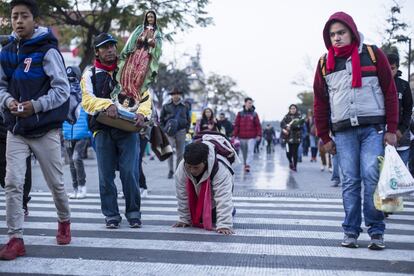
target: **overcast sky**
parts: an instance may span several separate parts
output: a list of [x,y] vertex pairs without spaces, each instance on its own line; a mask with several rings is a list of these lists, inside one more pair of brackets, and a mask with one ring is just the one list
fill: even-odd
[[[206,28],[196,28],[184,34],[177,36],[175,44],[164,44],[162,61],[179,60],[184,60],[183,53],[195,54],[196,45],[200,43],[202,52],[202,65],[205,73],[213,72],[230,76],[237,81],[239,89],[243,90],[255,100],[255,104],[261,119],[272,120],[278,120],[287,112],[289,104],[298,102],[297,93],[307,89],[290,83],[301,76],[305,76],[309,84],[312,84],[313,74],[319,58],[326,50],[323,43],[322,30],[325,23],[331,14],[337,11],[343,11],[349,13],[354,19],[360,32],[364,34],[367,43],[380,45],[386,24],[385,19],[393,2],[389,0],[336,0],[324,1],[320,0],[304,1],[293,0],[285,1],[261,0],[250,1],[244,0],[212,0],[208,9],[209,13],[214,19],[215,24]],[[401,18],[411,25],[409,32],[413,38],[414,1],[408,0],[400,1],[403,7]],[[408,44],[402,44],[401,49],[408,50]],[[406,68],[402,68],[403,72],[406,79]]]

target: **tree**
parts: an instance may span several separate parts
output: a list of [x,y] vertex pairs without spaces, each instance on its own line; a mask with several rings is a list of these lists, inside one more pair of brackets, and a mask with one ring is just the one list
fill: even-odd
[[233,115],[239,110],[243,102],[246,95],[243,91],[236,90],[237,83],[229,76],[224,76],[212,73],[209,77],[208,76],[206,89],[207,95],[207,102],[212,108],[215,114],[218,112],[227,112]]
[[[81,69],[83,69],[92,62],[94,56],[93,37],[102,32],[110,32],[122,37],[127,32],[131,32],[137,25],[142,23],[144,12],[151,9],[157,13],[157,23],[164,31],[171,30],[165,33],[165,37],[168,41],[172,41],[174,34],[179,31],[183,31],[191,28],[197,25],[204,27],[212,23],[212,18],[208,16],[205,9],[210,0],[134,0],[126,1],[127,4],[122,4],[120,0],[49,0],[47,1],[38,1],[42,17],[48,25],[54,25],[59,26],[62,35],[61,42],[68,44],[71,39],[75,37],[81,37],[81,50],[82,61],[80,65]],[[3,1],[0,4],[0,17],[7,21],[9,17],[9,4]]]
[[[407,28],[410,26],[405,22],[404,22],[399,18],[403,7],[399,4],[397,0],[393,0],[393,4],[389,10],[389,16],[385,19],[388,25],[385,29],[385,43],[381,46],[382,50],[386,53],[395,53],[399,56],[398,49],[395,45],[395,43],[404,41],[408,41],[409,38],[407,34]],[[401,64],[408,66],[408,50],[404,59],[406,60]],[[411,61],[412,65],[414,62],[412,59]]]
[[303,113],[301,114],[306,114],[309,109],[313,110],[314,97],[314,93],[311,91],[304,91],[300,93],[296,96],[300,99],[301,102],[296,105],[298,105],[298,109]]
[[167,64],[160,63],[157,80],[152,87],[154,94],[156,98],[157,108],[161,110],[165,95],[175,87],[185,95],[189,92],[190,88],[189,87],[189,80],[188,76],[184,70],[177,69],[173,64]]

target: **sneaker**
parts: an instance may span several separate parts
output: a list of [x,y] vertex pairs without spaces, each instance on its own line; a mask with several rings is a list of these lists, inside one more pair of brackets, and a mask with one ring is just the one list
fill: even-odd
[[65,245],[70,243],[71,242],[71,238],[70,221],[66,221],[62,222],[58,222],[58,232],[56,237],[57,243],[57,244],[61,245]]
[[344,238],[341,244],[341,246],[349,248],[357,248],[360,246],[357,244],[357,240],[358,236],[351,234],[345,234]]
[[20,256],[24,256],[26,254],[25,249],[24,243],[22,238],[11,238],[8,243],[1,248],[0,253],[0,259],[3,260],[13,260]]
[[70,193],[69,196],[70,199],[76,199],[78,194],[78,190],[74,190],[73,193]]
[[147,189],[142,189],[141,196],[141,198],[147,198],[148,197],[148,193]]
[[322,165],[320,169],[322,172],[325,170],[325,166]]
[[129,220],[129,227],[132,228],[141,228],[142,223],[140,219],[136,218],[134,219]]
[[334,180],[332,185],[330,186],[333,187],[339,187],[340,181],[341,180]]
[[289,163],[289,167],[292,171],[294,167],[293,163]]
[[245,165],[244,167],[244,171],[248,173],[249,171],[250,173],[250,166],[249,165]]
[[174,174],[174,172],[173,171],[169,171],[168,175],[168,179],[172,179]]
[[79,190],[77,194],[77,197],[75,198],[79,199],[83,199],[87,197],[87,195],[86,186],[79,186]]
[[371,241],[368,246],[368,249],[373,250],[383,250],[385,248],[385,244],[383,239],[383,235],[379,234],[375,234],[371,236]]
[[328,171],[330,172],[328,173],[332,173],[333,171],[332,167],[329,167]]
[[237,208],[233,207],[232,216],[233,218],[236,214],[236,209]]
[[117,220],[110,220],[106,222],[106,228],[109,229],[118,229],[119,227],[119,221]]

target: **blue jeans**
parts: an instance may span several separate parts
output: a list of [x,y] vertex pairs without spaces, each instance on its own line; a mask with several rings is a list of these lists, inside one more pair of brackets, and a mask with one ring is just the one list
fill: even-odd
[[410,156],[410,149],[405,149],[407,150],[397,151],[404,164],[407,166]]
[[333,169],[331,179],[331,181],[340,181],[340,176],[339,167],[338,156],[336,155],[332,155],[332,165]]
[[125,199],[125,215],[128,221],[132,219],[141,217],[140,208],[141,199],[136,177],[136,171],[138,167],[137,162],[139,151],[139,141],[136,133],[125,132],[117,129],[111,129],[109,130],[102,130],[97,133],[95,137],[96,152],[99,175],[99,185],[102,213],[104,214],[106,221],[113,220],[121,221],[121,217],[119,213],[117,198],[117,189],[114,182],[115,176],[115,170],[119,168],[123,192]]
[[373,201],[373,195],[379,179],[379,170],[377,157],[384,154],[384,147],[383,143],[384,131],[379,131],[373,126],[362,126],[335,133],[335,139],[339,164],[342,171],[342,188],[343,204],[345,212],[345,218],[342,226],[345,234],[353,234],[358,236],[362,232],[361,225],[361,180],[364,184],[364,195],[363,209],[365,224],[369,228],[367,233],[371,236],[375,234],[383,234],[385,229],[384,216],[383,212],[376,210]]

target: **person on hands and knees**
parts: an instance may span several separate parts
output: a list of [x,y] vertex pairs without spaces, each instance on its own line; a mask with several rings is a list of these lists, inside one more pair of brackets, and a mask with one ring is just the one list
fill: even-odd
[[233,227],[233,219],[234,211],[232,199],[233,177],[230,165],[226,159],[216,154],[213,144],[207,141],[191,143],[185,148],[184,157],[177,169],[175,175],[176,193],[178,201],[178,207],[179,221],[172,227],[196,227],[203,228],[207,230],[213,230],[213,223],[216,223],[216,231],[222,234],[229,235],[234,234]]
[[[354,248],[358,247],[357,240],[362,230],[361,225],[362,219],[361,184],[364,183],[363,202],[363,211],[365,224],[368,228],[368,233],[371,239],[368,248],[374,250],[380,250],[386,248],[383,237],[385,228],[384,213],[376,209],[373,202],[373,195],[379,179],[379,169],[377,157],[384,154],[384,143],[395,146],[397,142],[396,134],[398,123],[398,102],[396,89],[390,66],[384,53],[374,45],[367,45],[363,43],[364,39],[363,35],[359,33],[352,17],[344,12],[337,12],[332,15],[324,26],[323,37],[328,54],[321,57],[317,66],[314,82],[314,116],[318,136],[322,139],[325,149],[332,154],[337,154],[337,159],[343,175],[342,184],[342,193],[345,216],[342,226],[345,235],[341,245],[345,247]],[[335,143],[330,135],[330,130],[335,137]]]

